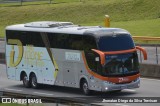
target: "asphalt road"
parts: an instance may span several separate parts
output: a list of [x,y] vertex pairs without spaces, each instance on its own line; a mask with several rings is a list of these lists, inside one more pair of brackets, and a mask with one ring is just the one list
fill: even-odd
[[123,99],[123,97],[131,98],[132,97],[138,98],[139,97],[159,97],[160,100],[160,80],[152,79],[141,78],[141,87],[137,89],[126,89],[121,92],[117,93],[105,93],[95,92],[90,96],[84,96],[79,89],[69,88],[65,87],[49,86],[44,86],[44,85],[39,89],[25,88],[22,86],[22,82],[9,80],[7,78],[5,69],[5,65],[1,64],[0,65],[0,91],[4,91],[20,93],[25,94],[35,95],[47,97],[62,97],[71,98],[79,100],[88,102],[89,101],[106,106],[145,106],[160,106],[160,103],[102,103],[103,100],[109,97],[114,98],[118,98]]
[[0,53],[4,53],[5,51],[5,44],[3,40],[2,42],[0,38]]

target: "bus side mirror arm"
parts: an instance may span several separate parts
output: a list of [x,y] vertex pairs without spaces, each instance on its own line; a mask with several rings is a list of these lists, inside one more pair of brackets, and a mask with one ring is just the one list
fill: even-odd
[[137,47],[135,48],[139,50],[142,51],[144,59],[145,60],[147,60],[147,53],[145,49],[139,46],[135,46]]

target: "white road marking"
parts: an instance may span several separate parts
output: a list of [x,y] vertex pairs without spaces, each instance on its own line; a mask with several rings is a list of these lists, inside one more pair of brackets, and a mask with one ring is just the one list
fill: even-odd
[[21,92],[22,90],[15,89],[5,88],[4,87],[5,90],[14,91]]
[[47,95],[51,96],[55,94],[42,93],[40,92],[34,92],[34,93],[42,95]]
[[128,106],[130,105],[120,104],[114,104],[117,106]]
[[72,97],[70,96],[64,96],[67,97]]
[[156,79],[148,78],[142,78],[140,79],[147,80],[156,81],[160,81],[160,80]]
[[137,90],[129,89],[123,89],[126,91],[135,92]]

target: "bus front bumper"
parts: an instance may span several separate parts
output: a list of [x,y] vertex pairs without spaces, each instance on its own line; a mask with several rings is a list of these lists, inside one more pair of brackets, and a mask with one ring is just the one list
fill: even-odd
[[127,89],[139,88],[140,86],[140,78],[137,78],[137,79],[129,83],[123,84],[115,84],[105,81],[103,83],[102,91],[104,92],[109,91],[113,91]]

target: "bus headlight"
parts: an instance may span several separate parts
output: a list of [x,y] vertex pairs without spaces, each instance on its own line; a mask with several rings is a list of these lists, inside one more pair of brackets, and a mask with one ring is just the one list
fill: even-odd
[[107,86],[105,89],[106,90],[108,90]]
[[138,78],[132,81],[132,83],[137,81],[141,78],[138,77]]

